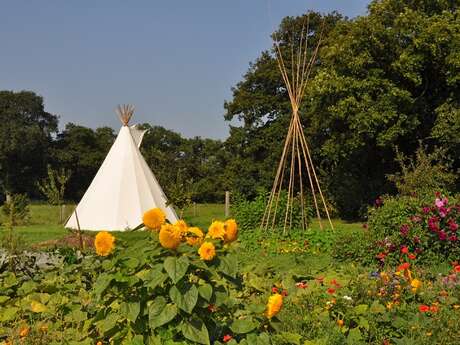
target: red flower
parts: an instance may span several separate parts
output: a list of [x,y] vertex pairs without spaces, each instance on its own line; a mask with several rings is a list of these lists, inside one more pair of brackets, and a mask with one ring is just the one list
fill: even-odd
[[228,342],[234,338],[230,335],[228,334],[224,336],[223,339],[224,342]]
[[381,260],[385,258],[387,254],[383,252],[382,251],[381,253],[377,254],[376,258]]
[[419,311],[423,313],[428,312],[430,309],[430,307],[426,305],[420,305],[419,307]]
[[454,265],[454,271],[458,273],[460,273],[460,265],[456,265],[455,267]]
[[403,246],[401,249],[401,253],[406,254],[410,253],[409,252],[409,250],[407,246]]
[[416,255],[411,253],[409,255],[408,253],[408,258],[412,260],[416,259]]
[[406,270],[410,268],[410,264],[406,262],[407,263],[404,263],[397,267],[399,268],[396,270],[401,271],[402,271]]
[[333,288],[328,288],[326,292],[329,294],[334,294],[336,290]]
[[278,288],[274,287],[272,287],[272,293],[278,293]]
[[335,280],[337,279],[332,279],[330,282],[330,284],[335,286],[335,287],[339,288],[342,286]]

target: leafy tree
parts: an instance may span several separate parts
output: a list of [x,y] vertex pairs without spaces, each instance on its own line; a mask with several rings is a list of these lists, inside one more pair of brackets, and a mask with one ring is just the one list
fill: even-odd
[[43,179],[42,181],[37,183],[38,187],[40,191],[48,200],[51,205],[58,205],[60,210],[60,215],[59,222],[63,222],[63,212],[62,207],[66,185],[68,181],[71,176],[71,171],[62,168],[58,170],[54,170],[49,164],[48,167],[48,174],[47,179]]
[[[366,204],[382,193],[395,191],[393,187],[384,176],[397,172],[400,167],[395,162],[395,147],[399,147],[402,153],[410,155],[417,149],[420,140],[432,151],[437,146],[443,147],[453,158],[453,169],[459,166],[459,144],[455,129],[459,126],[460,36],[459,7],[453,1],[409,0],[379,0],[371,2],[367,15],[349,21],[334,13],[326,16],[322,47],[305,99],[305,103],[300,110],[307,137],[313,152],[313,158],[321,173],[321,182],[343,218],[356,218],[366,208]],[[240,172],[240,179],[233,180],[235,189],[247,193],[253,193],[256,187],[263,185],[269,189],[287,128],[287,97],[271,51],[266,51],[251,65],[249,71],[233,90],[233,99],[225,104],[227,121],[236,117],[243,122],[239,128],[232,128],[231,135],[227,142],[235,153],[234,170]],[[281,39],[280,45],[285,48],[288,37],[297,37],[306,17],[285,17],[274,37]],[[311,36],[314,42],[323,18],[318,14],[310,13]]]
[[11,91],[0,91],[0,188],[3,193],[8,194],[19,192],[29,192],[34,193],[35,189],[34,181],[44,173],[48,156],[48,151],[52,138],[52,134],[57,131],[58,118],[44,110],[43,98],[30,91],[15,92]]
[[53,166],[72,171],[72,175],[68,182],[68,190],[67,195],[70,199],[77,200],[81,198],[93,179],[115,139],[115,134],[112,128],[106,127],[99,128],[95,130],[86,127],[68,123],[63,131],[59,133],[54,143],[52,152],[53,162]]

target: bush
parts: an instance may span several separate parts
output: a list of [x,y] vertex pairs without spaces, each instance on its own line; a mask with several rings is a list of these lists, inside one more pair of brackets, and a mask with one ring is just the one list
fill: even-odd
[[[269,193],[259,189],[257,196],[252,200],[248,200],[240,195],[235,195],[231,210],[242,231],[253,231],[261,226],[262,219],[264,215],[269,197]],[[285,217],[285,210],[287,199],[287,193],[281,193],[278,203],[278,207],[276,213],[276,218],[275,229],[283,229]],[[293,215],[291,229],[302,229],[302,214],[300,198],[296,197],[293,202],[292,217]],[[307,224],[310,222],[313,212],[311,204],[307,198],[304,213],[307,218]]]
[[442,197],[438,193],[436,198],[428,201],[426,199],[406,196],[396,197],[384,197],[382,206],[369,210],[369,229],[376,241],[375,249],[369,253],[384,263],[390,261],[394,262],[398,260],[400,251],[404,249],[419,261],[426,262],[449,260],[456,260],[460,254],[460,242],[457,236],[457,231],[460,221],[460,204],[453,198]]
[[12,194],[10,200],[5,202],[2,208],[4,219],[3,223],[7,224],[10,226],[14,226],[22,224],[26,224],[29,220],[29,200],[26,194]]
[[375,263],[375,259],[368,254],[372,252],[373,242],[373,238],[371,232],[364,228],[362,231],[342,232],[337,234],[334,241],[331,254],[334,259],[338,261],[352,261],[359,262],[362,264],[370,264]]

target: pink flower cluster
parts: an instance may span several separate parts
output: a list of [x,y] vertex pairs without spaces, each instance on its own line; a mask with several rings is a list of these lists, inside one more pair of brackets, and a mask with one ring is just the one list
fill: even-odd
[[427,217],[428,215],[427,224],[428,228],[433,235],[438,237],[439,241],[446,241],[457,242],[458,238],[457,231],[459,227],[457,221],[459,210],[459,205],[453,206],[449,206],[449,202],[447,197],[441,198],[439,195],[435,200],[433,207],[425,207],[421,210]]

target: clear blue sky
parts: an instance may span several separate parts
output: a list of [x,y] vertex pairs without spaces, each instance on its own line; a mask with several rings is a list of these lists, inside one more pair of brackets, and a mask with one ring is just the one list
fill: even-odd
[[118,103],[130,103],[136,106],[135,122],[146,122],[178,131],[187,137],[198,135],[203,137],[224,138],[228,135],[228,123],[223,120],[223,102],[231,98],[231,89],[248,69],[249,62],[255,60],[261,51],[270,47],[270,34],[284,16],[301,14],[310,9],[328,12],[335,10],[349,17],[366,14],[368,0],[165,0],[128,1],[124,0],[74,1],[44,0],[39,1],[13,0],[0,2],[0,89],[17,90],[33,90],[44,97],[47,111],[60,115],[61,129],[68,121],[95,128],[107,125],[119,130],[120,124],[113,110]]

